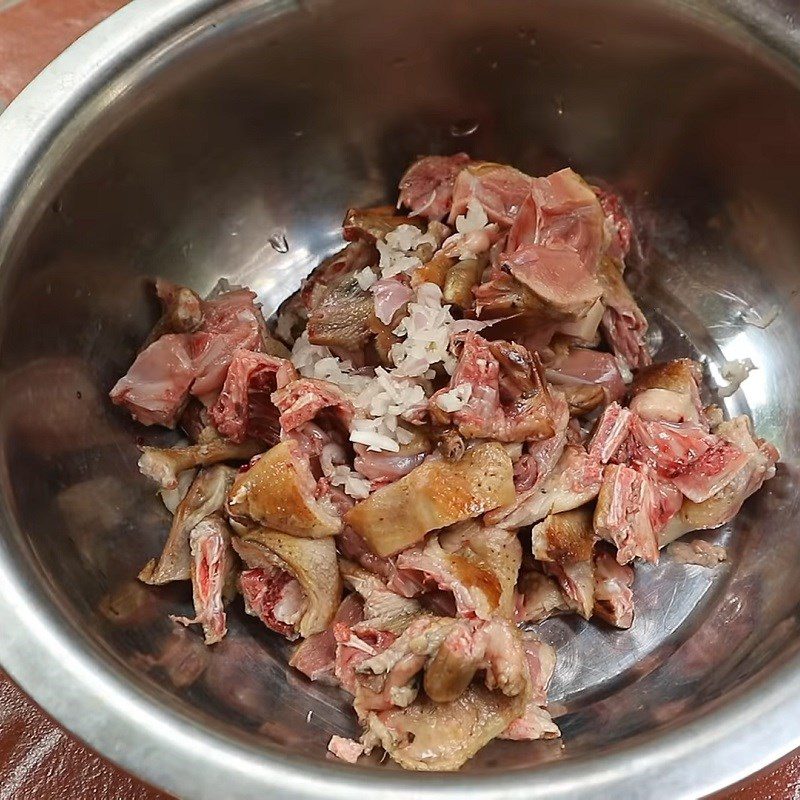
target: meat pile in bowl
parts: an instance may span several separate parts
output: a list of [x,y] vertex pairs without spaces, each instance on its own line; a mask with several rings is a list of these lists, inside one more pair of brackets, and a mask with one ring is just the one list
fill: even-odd
[[[349,209],[343,225],[345,248],[321,264],[267,326],[253,292],[221,282],[206,300],[185,287],[156,282],[164,314],[110,397],[143,424],[182,428],[190,442],[168,449],[142,447],[140,470],[156,482],[174,518],[163,550],[139,575],[149,585],[191,580],[195,616],[176,621],[201,627],[210,646],[226,635],[226,606],[241,593],[245,609],[275,634],[299,642],[289,663],[311,680],[337,685],[350,694],[363,734],[359,742],[334,735],[328,749],[349,762],[379,746],[406,769],[455,770],[493,738],[530,740],[560,736],[547,708],[547,687],[556,665],[554,651],[535,634],[535,623],[556,614],[576,614],[626,629],[634,618],[633,568],[637,560],[657,563],[660,549],[687,532],[723,526],[775,470],[777,449],[755,435],[748,417],[725,420],[719,408],[701,405],[701,366],[687,358],[653,365],[646,343],[647,322],[622,277],[634,230],[617,195],[589,185],[569,168],[542,178],[460,155],[422,157],[401,179],[398,208]],[[697,542],[687,556],[709,563],[723,556]]]

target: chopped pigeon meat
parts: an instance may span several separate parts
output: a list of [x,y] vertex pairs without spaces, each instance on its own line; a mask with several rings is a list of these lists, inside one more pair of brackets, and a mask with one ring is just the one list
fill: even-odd
[[175,620],[185,625],[202,624],[206,644],[213,644],[220,641],[227,634],[226,614],[223,604],[233,596],[235,588],[235,571],[230,530],[227,522],[218,512],[201,521],[190,533],[190,547],[192,558],[191,575],[195,618],[174,617]]
[[[547,689],[556,666],[555,651],[526,628],[558,613],[618,627],[620,647],[634,621],[635,573],[640,561],[657,563],[660,549],[687,533],[725,525],[776,470],[779,452],[755,433],[748,416],[725,420],[722,409],[701,405],[703,370],[690,358],[652,364],[645,317],[624,278],[625,259],[634,245],[638,263],[646,267],[627,208],[613,188],[591,186],[570,168],[541,177],[461,154],[421,157],[401,177],[398,205],[348,209],[341,229],[345,247],[322,262],[280,307],[269,329],[253,291],[221,281],[208,298],[164,280],[155,282],[163,312],[110,398],[144,425],[181,426],[190,442],[142,446],[140,472],[154,480],[173,519],[162,550],[139,574],[145,584],[191,581],[195,615],[176,621],[201,626],[204,640],[224,650],[249,639],[222,637],[241,604],[225,606],[236,588],[243,596],[245,611],[263,622],[263,634],[296,642],[289,664],[312,681],[336,685],[349,694],[362,738],[330,737],[329,752],[349,764],[379,746],[404,769],[455,770],[494,738],[528,741],[561,736],[547,708]],[[176,644],[167,659],[140,658],[182,686],[232,660],[183,659]],[[723,548],[697,540],[671,546],[673,560],[712,566],[728,557]],[[180,627],[181,640],[202,646],[200,637]]]
[[374,492],[370,497],[358,503],[345,517],[347,524],[363,537],[377,555],[386,556],[396,553],[420,541],[429,531],[472,518],[511,501],[514,497],[513,470],[510,458],[500,444],[492,442],[475,445],[456,462],[431,458],[399,480]]
[[276,390],[285,386],[297,378],[297,373],[290,361],[245,350],[237,350],[234,354],[218,399],[211,409],[211,418],[220,434],[236,442],[242,442],[249,438],[265,442],[269,447],[277,444],[280,439],[279,411],[271,397]]
[[601,298],[606,310],[600,324],[613,353],[630,369],[646,366],[652,362],[645,338],[648,327],[647,321],[624,281],[620,266],[609,258],[601,259],[598,277],[603,293]]
[[428,156],[420,159],[410,166],[402,178],[399,185],[400,191],[398,205],[407,207],[413,215],[425,217],[430,220],[441,220],[449,214],[452,206],[454,187],[457,176],[471,161],[470,157],[462,152],[453,156]]
[[247,568],[241,575],[241,587],[249,613],[259,617],[270,627],[288,638],[305,637],[324,631],[332,621],[341,601],[342,584],[338,568],[335,546],[332,539],[306,539],[263,528],[258,528],[233,538],[233,546]]

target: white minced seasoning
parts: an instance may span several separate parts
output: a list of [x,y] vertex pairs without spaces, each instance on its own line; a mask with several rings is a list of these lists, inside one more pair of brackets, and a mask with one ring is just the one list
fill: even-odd
[[463,234],[469,233],[481,230],[485,228],[489,225],[489,220],[481,203],[472,197],[468,202],[466,215],[458,215],[455,222],[455,227],[457,232]]
[[472,393],[472,385],[464,383],[458,386],[453,389],[443,393],[438,396],[435,401],[437,406],[447,413],[451,413],[459,411],[468,403]]
[[[484,327],[485,323],[472,320],[454,320],[447,305],[443,305],[442,290],[434,283],[422,283],[416,290],[415,297],[408,307],[408,314],[393,331],[401,340],[392,346],[391,354],[394,365],[392,369],[376,368],[373,375],[359,374],[350,362],[339,359],[326,347],[311,345],[305,332],[297,339],[292,351],[292,362],[302,376],[330,381],[347,394],[355,407],[355,417],[351,425],[350,442],[364,445],[371,451],[398,452],[401,446],[410,442],[414,435],[400,423],[425,407],[428,393],[424,384],[435,375],[433,367],[441,363],[451,375],[457,361],[449,351],[451,334]],[[376,244],[381,256],[380,267],[382,277],[386,278],[416,269],[422,263],[411,251],[425,243],[439,245],[436,234],[422,232],[413,225],[401,225]],[[340,486],[353,498],[366,491],[368,482],[343,464],[330,463],[326,475],[333,485]],[[468,233],[486,217],[480,204],[472,204],[460,224]],[[455,410],[468,400],[467,388],[459,387],[444,402]],[[356,273],[361,287],[377,279],[372,269]]]
[[355,274],[356,281],[362,290],[368,290],[378,279],[376,275],[371,267],[367,267]]
[[418,286],[415,302],[410,303],[408,316],[403,319],[393,333],[402,339],[393,345],[390,352],[395,366],[395,374],[408,377],[430,377],[429,371],[433,365],[442,362],[449,373],[453,372],[455,360],[448,350],[452,326],[455,322],[450,313],[450,306],[442,306],[442,290],[434,283],[425,283]]
[[421,259],[411,252],[423,244],[430,244],[437,248],[439,243],[434,235],[427,233],[423,233],[414,225],[401,225],[386,235],[385,240],[379,240],[375,243],[380,256],[379,267],[383,278],[393,277],[402,273],[409,274],[422,265]]
[[347,495],[356,500],[364,499],[370,495],[371,482],[353,470],[345,463],[346,459],[344,449],[337,444],[331,443],[324,446],[320,458],[320,464],[323,474],[329,481],[331,485],[342,489]]

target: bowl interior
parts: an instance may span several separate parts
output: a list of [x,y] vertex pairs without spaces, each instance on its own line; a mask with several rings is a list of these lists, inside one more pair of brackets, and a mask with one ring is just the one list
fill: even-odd
[[[168,442],[171,436],[140,428],[107,401],[107,391],[127,368],[157,314],[146,281],[157,274],[206,293],[221,276],[253,288],[271,313],[320,259],[340,246],[340,221],[347,206],[389,201],[404,166],[420,153],[466,151],[475,157],[509,162],[536,176],[567,165],[619,187],[636,211],[646,257],[636,284],[662,357],[689,355],[706,359],[712,386],[725,359],[751,359],[758,369],[722,403],[729,413],[752,413],[757,431],[777,444],[784,458],[776,478],[747,504],[734,523],[708,537],[729,546],[730,563],[714,571],[671,563],[637,568],[636,621],[629,632],[565,618],[541,625],[542,635],[559,649],[553,696],[565,743],[493,743],[466,769],[505,770],[603,752],[685,724],[755,677],[767,676],[798,644],[795,611],[800,597],[797,471],[798,452],[800,229],[795,196],[800,180],[800,91],[793,70],[753,42],[678,4],[597,0],[409,1],[380,13],[367,0],[308,0],[300,3],[232,4],[226,13],[184,42],[169,63],[154,64],[143,82],[106,99],[38,191],[36,208],[5,262],[0,303],[0,441],[5,499],[23,547],[37,560],[38,591],[56,600],[66,620],[156,702],[168,705],[231,738],[322,760],[329,735],[356,733],[347,698],[337,690],[309,683],[286,668],[288,648],[234,605],[230,636],[211,650],[167,618],[190,610],[188,587],[145,588],[134,577],[165,537],[169,516],[136,466],[138,442]],[[273,234],[284,233],[290,250],[281,253],[269,243]]]

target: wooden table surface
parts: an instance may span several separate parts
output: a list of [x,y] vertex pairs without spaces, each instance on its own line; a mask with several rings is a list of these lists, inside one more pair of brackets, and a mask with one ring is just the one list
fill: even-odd
[[[0,671],[0,800],[170,800],[167,796],[141,783],[89,750],[51,720]],[[127,0],[0,0],[0,112],[43,67],[86,30],[123,5]],[[751,779],[716,796],[713,800],[800,800],[800,755],[800,751]]]

